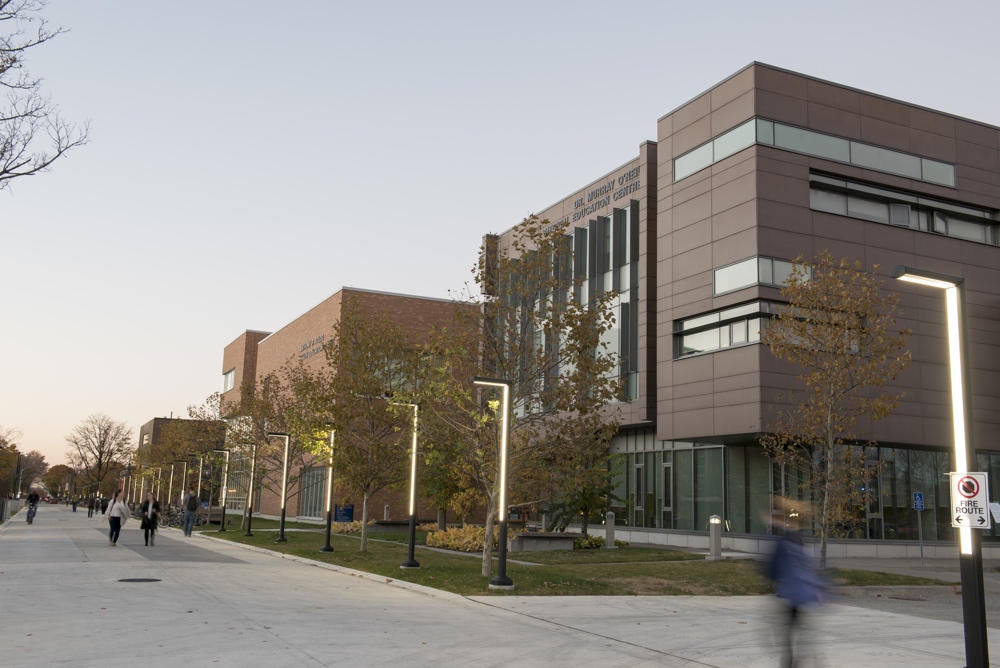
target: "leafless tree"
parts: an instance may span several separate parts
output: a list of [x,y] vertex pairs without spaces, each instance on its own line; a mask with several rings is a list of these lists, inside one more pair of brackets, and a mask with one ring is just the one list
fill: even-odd
[[68,458],[88,482],[102,483],[111,472],[118,470],[133,454],[132,432],[124,422],[118,422],[103,414],[96,414],[88,417],[78,424],[70,435],[65,437],[69,448]]
[[22,436],[22,433],[16,428],[0,426],[0,450],[11,449],[17,450],[19,440]]
[[60,115],[59,109],[41,90],[42,80],[31,75],[25,68],[25,62],[30,49],[45,43],[64,32],[63,28],[50,26],[40,14],[48,0],[0,0],[0,91],[5,93],[0,102],[0,190],[5,189],[13,178],[34,175],[44,171],[56,160],[71,150],[86,143],[88,138],[88,124],[78,125],[66,122]]

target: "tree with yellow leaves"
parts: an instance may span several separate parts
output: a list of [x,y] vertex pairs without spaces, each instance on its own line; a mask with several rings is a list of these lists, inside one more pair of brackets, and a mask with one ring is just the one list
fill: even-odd
[[825,569],[828,539],[839,526],[854,519],[856,507],[872,500],[872,486],[866,483],[878,471],[866,463],[866,450],[875,444],[864,429],[868,419],[875,421],[887,417],[898,405],[903,393],[886,391],[885,385],[899,376],[912,360],[905,341],[910,332],[898,326],[899,293],[884,290],[884,282],[855,262],[835,258],[825,250],[811,263],[798,258],[781,294],[789,301],[769,323],[761,339],[774,355],[800,368],[801,387],[788,395],[760,440],[770,458],[799,472],[804,492],[811,500],[814,527],[820,541],[820,567]]

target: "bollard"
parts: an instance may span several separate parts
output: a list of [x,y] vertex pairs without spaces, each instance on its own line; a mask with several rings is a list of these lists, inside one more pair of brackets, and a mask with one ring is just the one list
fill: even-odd
[[384,515],[383,519],[387,522],[390,518],[390,506],[389,504],[385,504],[384,509]]
[[712,515],[709,519],[709,532],[710,552],[705,560],[714,561],[721,560],[721,517],[717,515]]
[[551,526],[550,513],[547,511],[543,511],[541,514],[541,531],[546,532],[550,531]]
[[615,513],[611,511],[607,511],[605,517],[605,528],[606,532],[605,541],[606,539],[605,549],[616,549],[615,540]]

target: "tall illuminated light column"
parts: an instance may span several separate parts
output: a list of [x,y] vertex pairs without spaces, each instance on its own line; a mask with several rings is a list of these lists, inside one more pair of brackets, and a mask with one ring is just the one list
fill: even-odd
[[[896,266],[889,275],[899,280],[945,290],[952,405],[955,473],[966,473],[976,468],[976,452],[974,443],[967,338],[965,330],[965,317],[966,303],[964,278],[902,266]],[[967,668],[989,668],[989,658],[983,576],[983,568],[980,533],[968,527],[959,527],[960,562]]]
[[333,552],[334,550],[331,544],[331,539],[333,504],[332,505],[333,491],[333,465],[335,438],[335,429],[330,429],[330,450],[327,471],[326,504],[326,518],[325,545],[319,550],[322,552]]
[[419,405],[414,403],[390,402],[390,404],[395,405],[412,407],[413,411],[412,447],[411,464],[409,514],[408,558],[402,562],[400,569],[420,568],[420,564],[415,559],[416,502],[416,479],[418,446],[419,414]]
[[220,452],[225,454],[225,464],[222,477],[221,486],[221,495],[220,499],[221,511],[221,515],[219,532],[226,532],[226,516],[227,492],[229,469],[230,449],[214,449],[213,452]]
[[270,432],[266,434],[270,438],[275,437],[284,439],[283,471],[282,480],[281,507],[279,530],[279,534],[274,542],[286,542],[285,532],[286,512],[287,487],[288,469],[288,460],[290,437],[285,433]]
[[484,386],[499,387],[503,389],[501,407],[502,412],[501,425],[501,458],[499,476],[498,510],[500,525],[498,569],[498,574],[490,580],[489,589],[512,589],[515,585],[506,573],[507,548],[508,514],[506,498],[509,442],[510,404],[511,382],[507,380],[477,377],[472,380],[474,384]]

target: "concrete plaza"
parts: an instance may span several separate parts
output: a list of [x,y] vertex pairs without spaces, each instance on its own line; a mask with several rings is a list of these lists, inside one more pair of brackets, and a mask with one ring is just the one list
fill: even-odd
[[[4,604],[0,629],[0,655],[5,666],[44,666],[243,667],[391,666],[398,668],[430,666],[582,666],[635,667],[640,666],[777,667],[782,610],[774,597],[464,597],[346,569],[281,556],[199,536],[186,538],[177,530],[162,530],[155,547],[145,547],[137,521],[128,522],[118,547],[108,546],[106,521],[62,506],[41,506],[34,525],[26,525],[23,511],[0,528],[0,590]],[[881,595],[833,595],[852,605],[832,604],[809,617],[809,631],[801,649],[815,658],[815,666],[965,666],[962,625],[946,619],[961,606],[951,587],[938,587],[944,612],[923,612],[921,616],[871,608],[870,598],[907,606],[911,589]],[[1000,660],[1000,642],[991,642],[991,654]]]

